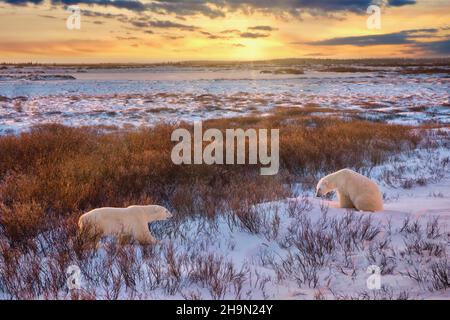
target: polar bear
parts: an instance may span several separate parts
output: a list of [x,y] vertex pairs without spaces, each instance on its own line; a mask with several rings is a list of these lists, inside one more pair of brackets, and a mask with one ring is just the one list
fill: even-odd
[[383,197],[376,183],[362,175],[349,169],[343,169],[326,176],[319,181],[316,188],[316,196],[319,197],[325,195],[333,190],[337,190],[337,194],[341,208],[355,208],[360,211],[369,211],[374,212],[383,210]]
[[103,236],[114,235],[112,236],[128,237],[142,244],[153,244],[158,242],[149,231],[148,224],[154,221],[168,220],[173,215],[164,207],[156,205],[148,205],[140,206],[134,205],[126,208],[116,208],[108,207],[95,209],[84,214],[79,218],[78,225],[81,231],[87,227],[92,228],[96,235]]

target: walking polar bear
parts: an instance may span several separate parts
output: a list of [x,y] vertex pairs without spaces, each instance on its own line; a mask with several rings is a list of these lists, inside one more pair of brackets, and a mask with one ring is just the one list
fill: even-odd
[[333,190],[337,190],[337,194],[341,208],[355,208],[360,211],[369,211],[374,212],[383,210],[383,197],[376,183],[364,176],[349,169],[343,169],[326,176],[319,181],[316,188],[316,196],[319,197],[325,195]]
[[156,205],[137,206],[133,205],[126,208],[114,208],[108,207],[95,209],[84,214],[79,218],[78,225],[81,231],[89,227],[99,236],[110,236],[128,237],[144,245],[157,243],[157,241],[150,232],[148,226],[149,222],[166,220],[172,217],[172,214],[164,207]]

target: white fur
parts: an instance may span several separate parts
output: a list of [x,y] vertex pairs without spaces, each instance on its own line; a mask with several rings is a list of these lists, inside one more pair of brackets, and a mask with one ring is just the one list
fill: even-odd
[[150,232],[148,228],[148,223],[160,220],[165,220],[173,216],[168,210],[161,206],[155,205],[148,205],[146,206],[132,206],[125,208],[114,208],[108,207],[95,209],[84,214],[79,219],[78,224],[81,230],[88,226],[94,230],[94,232],[102,236],[106,236],[110,235],[117,236],[128,236],[142,244],[152,244],[158,242]]
[[382,195],[376,183],[362,175],[349,169],[343,169],[322,178],[319,182],[316,188],[316,196],[322,196],[334,190],[337,191],[340,207],[345,208],[355,208],[361,211],[369,211],[374,212],[383,210],[383,200]]

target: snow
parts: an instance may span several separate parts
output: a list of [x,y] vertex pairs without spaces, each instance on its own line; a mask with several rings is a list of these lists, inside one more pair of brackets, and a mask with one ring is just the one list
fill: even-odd
[[[168,247],[173,246],[176,257],[206,257],[211,254],[225,262],[231,262],[236,272],[242,272],[242,288],[237,292],[235,282],[223,282],[226,288],[220,297],[214,296],[210,285],[191,279],[192,273],[189,263],[181,267],[180,287],[173,291],[159,287],[149,290],[144,279],[137,290],[140,298],[167,299],[184,298],[193,294],[195,298],[262,299],[313,299],[317,298],[336,299],[394,299],[398,298],[419,299],[450,299],[450,290],[433,288],[431,269],[433,264],[444,263],[448,266],[448,256],[450,252],[450,174],[447,166],[442,167],[443,175],[429,177],[431,182],[425,186],[413,185],[409,190],[393,186],[382,181],[382,172],[395,167],[396,163],[407,160],[394,158],[385,164],[373,169],[369,175],[379,183],[386,198],[384,211],[376,213],[356,212],[340,208],[335,200],[324,200],[313,197],[313,190],[303,189],[299,197],[261,204],[252,207],[263,220],[260,233],[254,234],[229,222],[224,214],[214,222],[209,222],[199,217],[186,220],[176,227],[169,222],[158,223],[151,229],[162,242],[156,249],[156,255],[164,265],[164,256]],[[288,272],[282,267],[289,264],[292,258],[301,253],[292,242],[296,235],[305,231],[308,225],[315,231],[310,237],[332,235],[336,248],[323,256],[324,262],[316,267],[317,283],[304,277],[299,271],[299,265],[294,262],[292,270]],[[380,290],[369,290],[366,283],[368,277],[367,268],[372,265],[379,265],[382,270]],[[372,239],[350,241],[347,235],[352,233],[361,234],[363,225],[370,222],[369,230],[379,230]],[[441,160],[450,155],[450,150],[442,148],[432,151],[436,159]],[[272,222],[275,216],[279,216],[280,225],[276,236],[270,233]],[[428,158],[410,154],[418,165],[426,167]],[[422,246],[433,245],[437,248],[444,248],[442,253],[433,253]],[[419,282],[407,275],[414,274],[417,267],[424,280]],[[148,262],[139,259],[140,272],[148,272]],[[303,207],[294,214],[289,213],[295,202]],[[431,234],[428,228],[436,222],[440,231]],[[124,289],[120,294],[120,298],[130,298],[129,293]],[[100,298],[105,293],[99,288],[95,288]],[[418,150],[417,152],[428,154],[430,150]],[[420,246],[420,252],[416,252],[415,246]],[[416,221],[419,229],[413,229]]]
[[[385,163],[368,171],[368,175],[380,185],[385,198],[385,211],[378,213],[353,212],[353,219],[371,219],[371,225],[380,230],[373,239],[350,244],[346,251],[343,243],[336,242],[337,247],[316,270],[317,284],[309,282],[299,273],[299,265],[295,263],[291,274],[283,268],[299,253],[291,239],[310,223],[317,234],[339,235],[329,224],[320,228],[321,221],[341,223],[350,216],[348,210],[339,208],[335,200],[327,201],[313,197],[313,190],[298,185],[299,197],[258,205],[253,208],[263,220],[261,233],[253,234],[228,222],[226,214],[211,223],[200,218],[189,219],[176,227],[170,223],[153,226],[154,232],[163,242],[155,249],[162,262],[169,246],[174,245],[176,255],[203,255],[214,254],[216,258],[232,263],[235,269],[243,273],[242,288],[237,291],[235,282],[229,282],[221,298],[267,299],[360,298],[396,298],[406,296],[415,299],[450,299],[450,290],[432,288],[431,264],[444,262],[448,265],[450,250],[450,150],[442,147],[435,149],[420,149],[391,159]],[[115,79],[110,72],[76,74],[77,80],[27,81],[0,81],[0,96],[9,97],[0,102],[0,134],[28,130],[30,125],[45,122],[59,122],[70,125],[147,125],[159,121],[203,119],[250,114],[255,106],[258,111],[266,112],[276,106],[302,106],[309,102],[339,110],[356,110],[368,117],[380,118],[390,122],[414,124],[432,120],[442,124],[450,123],[449,96],[450,80],[439,75],[379,77],[375,74],[344,75],[307,73],[301,76],[280,78],[272,75],[257,76],[253,79],[245,79],[249,72],[236,75],[231,72],[190,74],[189,81],[176,80],[187,74],[176,70],[162,70],[163,75],[141,73],[124,76],[132,79]],[[192,295],[198,298],[214,298],[208,285],[199,281],[189,280],[188,266],[183,266],[179,289],[152,288],[151,272],[142,252],[136,249],[139,270],[141,277],[135,298],[177,299]],[[383,264],[389,270],[381,276],[382,290],[369,290],[366,285],[368,265]],[[433,254],[424,249],[419,254],[410,249],[412,245],[435,245],[444,249],[442,253]],[[436,218],[441,233],[430,238],[425,231]],[[416,281],[409,276],[415,267],[422,268],[423,281]],[[289,215],[289,208],[297,203],[303,208],[299,214]],[[280,219],[278,234],[273,235],[271,227],[276,216]],[[405,227],[405,221],[418,223],[420,230],[412,231]],[[105,257],[105,251],[101,248],[92,263],[100,263]],[[100,297],[106,298],[106,290],[91,284]],[[130,298],[129,292],[124,288],[120,293],[119,298]],[[412,112],[410,108],[425,107],[421,110]],[[388,243],[385,248],[377,250],[384,242]],[[347,227],[357,226],[351,223]]]
[[[58,122],[73,126],[92,125],[115,125],[119,127],[151,125],[159,121],[208,119],[218,117],[229,117],[249,114],[255,111],[265,112],[275,107],[301,107],[310,103],[340,111],[356,110],[364,117],[379,119],[395,123],[415,124],[428,121],[450,124],[450,107],[449,103],[450,79],[442,75],[404,75],[396,74],[382,75],[377,73],[345,74],[308,71],[303,75],[284,75],[262,74],[253,70],[199,70],[166,68],[157,70],[139,69],[130,71],[112,70],[91,70],[81,73],[68,73],[58,69],[34,71],[36,79],[48,77],[55,80],[17,80],[0,81],[0,96],[7,97],[7,101],[0,101],[0,134],[27,130],[33,123]],[[77,80],[58,80],[58,76],[74,76]],[[7,69],[8,73],[19,72]],[[331,113],[321,113],[325,116]]]
[[[372,169],[370,175],[381,187],[386,199],[384,212],[375,213],[353,212],[356,218],[371,219],[372,225],[380,227],[380,233],[372,240],[358,243],[349,254],[348,261],[343,258],[345,252],[338,251],[327,264],[318,269],[318,285],[310,287],[307,283],[301,283],[285,274],[285,279],[278,279],[273,265],[261,263],[263,259],[270,260],[279,266],[290,252],[296,252],[295,247],[283,248],[283,237],[292,237],[292,227],[302,221],[300,228],[305,228],[304,222],[320,223],[321,219],[341,221],[349,214],[348,210],[339,208],[336,200],[329,201],[318,199],[312,196],[313,190],[303,189],[301,197],[260,204],[254,208],[269,221],[276,215],[280,216],[280,227],[279,236],[269,239],[263,233],[256,235],[237,229],[230,229],[225,219],[219,220],[216,232],[206,234],[205,246],[202,252],[213,252],[229,258],[238,269],[248,267],[253,275],[246,283],[246,287],[243,291],[252,293],[245,298],[260,299],[313,299],[319,294],[328,299],[347,298],[369,298],[373,299],[390,298],[429,299],[450,299],[450,291],[445,289],[437,290],[431,288],[430,278],[420,283],[406,275],[416,267],[422,268],[421,273],[427,273],[431,264],[444,261],[448,264],[450,249],[450,166],[446,161],[450,155],[450,150],[442,148],[432,150],[422,149],[401,157],[393,157],[384,164]],[[417,168],[424,168],[427,175],[423,177],[429,181],[426,186],[414,185],[408,190],[383,181],[383,171],[395,169],[399,163],[408,165],[412,163],[410,170],[417,173]],[[386,269],[393,265],[393,271],[389,271],[381,277],[382,290],[369,290],[366,285],[368,266],[378,263],[382,264],[382,259],[387,260]],[[425,250],[422,254],[408,253],[410,243],[425,243],[428,241],[444,248],[444,253],[435,256]],[[193,247],[203,234],[194,230],[182,237],[165,238],[164,241],[171,241],[181,248]],[[428,228],[435,220],[441,230],[439,236],[427,236],[418,242],[414,242],[421,232]],[[300,203],[307,208],[300,216],[289,217],[288,206],[294,202]],[[422,231],[403,231],[405,220],[412,224],[417,221]],[[269,279],[262,289],[253,286],[256,274],[261,278]],[[374,249],[386,240],[389,244],[381,252]],[[206,291],[198,288],[204,298],[210,297]],[[373,249],[375,261],[369,259]],[[233,299],[234,295],[230,293],[225,297]],[[403,178],[408,176],[409,172],[405,170]],[[168,298],[164,295],[155,295],[159,298]],[[428,161],[430,156],[434,158],[435,162]],[[441,174],[436,174],[436,170],[441,170]],[[194,242],[186,241],[192,237]]]

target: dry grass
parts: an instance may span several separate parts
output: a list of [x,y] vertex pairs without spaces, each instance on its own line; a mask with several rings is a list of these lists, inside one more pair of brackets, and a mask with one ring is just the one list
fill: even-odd
[[288,253],[285,258],[278,262],[274,260],[268,259],[268,263],[270,263],[276,272],[279,280],[290,279],[295,280],[300,286],[305,285],[311,288],[316,288],[319,282],[319,271],[334,264],[341,266],[350,266],[350,258],[351,254],[363,248],[359,247],[365,242],[373,240],[380,232],[380,227],[375,224],[369,217],[357,216],[353,212],[349,212],[343,218],[329,217],[325,209],[318,221],[314,221],[307,215],[301,214],[290,227],[289,233],[280,242],[280,246],[286,249]]
[[[94,207],[157,203],[166,206],[175,212],[178,223],[197,217],[211,221],[212,227],[217,216],[223,214],[228,217],[230,228],[237,227],[248,232],[260,233],[269,240],[278,238],[280,219],[278,215],[270,216],[255,208],[254,204],[287,197],[291,191],[288,186],[293,182],[312,183],[318,174],[344,167],[360,168],[380,164],[391,154],[414,148],[419,141],[417,129],[355,120],[347,121],[332,118],[306,117],[301,113],[288,116],[277,112],[267,117],[247,117],[224,120],[212,120],[204,123],[204,128],[280,128],[280,174],[276,176],[260,176],[258,165],[219,166],[197,165],[175,166],[169,157],[174,143],[170,141],[170,136],[175,127],[167,124],[127,131],[105,132],[97,128],[73,128],[56,125],[37,126],[27,133],[0,137],[0,289],[10,297],[18,299],[41,297],[52,298],[90,299],[96,297],[95,290],[88,290],[61,297],[65,283],[65,269],[72,263],[79,265],[87,279],[97,288],[102,288],[103,298],[116,299],[125,291],[130,298],[139,298],[138,282],[144,284],[148,290],[161,290],[169,295],[181,291],[186,298],[199,297],[196,291],[183,291],[190,282],[207,289],[212,298],[221,299],[227,293],[239,298],[249,298],[241,292],[242,284],[246,279],[246,272],[238,270],[221,256],[201,256],[195,261],[186,253],[177,253],[174,247],[141,248],[142,261],[138,261],[134,249],[107,242],[103,250],[107,253],[100,259],[87,234],[79,233],[76,222],[80,214]],[[307,235],[307,229],[295,241],[299,250],[305,247],[306,261],[321,261],[320,253],[308,247],[319,241],[323,247],[328,242],[313,238],[321,234]],[[316,283],[314,272],[315,267],[309,271],[306,267],[300,281],[314,287]],[[299,217],[310,206],[306,203],[301,205],[290,205],[288,209],[292,217]],[[445,276],[437,266],[434,273],[437,288],[447,284]],[[356,233],[347,236],[364,239],[368,236]],[[204,241],[195,246],[197,253],[201,252]],[[137,267],[144,262],[147,266],[145,273]],[[261,278],[262,286],[269,280]],[[325,252],[335,249],[324,247]],[[191,130],[190,126],[181,124]]]
[[275,177],[260,177],[257,165],[224,166],[193,165],[177,166],[172,163],[170,155],[174,143],[169,140],[174,126],[164,125],[127,132],[103,133],[95,128],[72,128],[55,125],[37,126],[29,133],[24,133],[19,136],[0,137],[0,202],[3,207],[16,210],[20,206],[30,206],[48,214],[62,215],[99,206],[112,205],[118,206],[143,202],[158,202],[184,212],[193,211],[214,213],[204,207],[213,203],[220,207],[224,201],[243,197],[239,195],[246,185],[253,201],[262,201],[285,195],[281,186],[282,179],[295,173],[314,174],[324,170],[330,171],[344,167],[356,168],[380,164],[390,154],[415,146],[419,138],[406,127],[372,123],[363,121],[346,121],[335,119],[305,118],[301,116],[291,117],[288,123],[285,115],[276,114],[270,117],[248,117],[225,120],[213,120],[204,124],[204,128],[213,127],[221,129],[237,127],[244,128],[280,128],[280,148],[281,174]]

